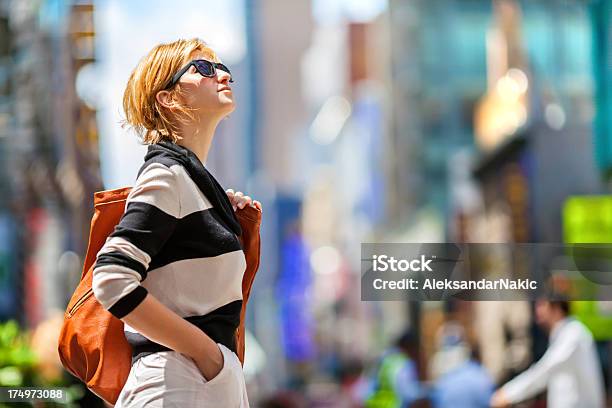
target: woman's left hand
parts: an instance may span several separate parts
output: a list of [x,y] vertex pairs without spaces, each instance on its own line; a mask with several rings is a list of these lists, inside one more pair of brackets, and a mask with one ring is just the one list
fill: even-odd
[[228,189],[226,192],[235,212],[238,208],[243,209],[246,205],[250,205],[257,208],[261,211],[262,207],[260,202],[256,200],[252,200],[251,196],[246,196],[240,191],[236,192],[232,189]]

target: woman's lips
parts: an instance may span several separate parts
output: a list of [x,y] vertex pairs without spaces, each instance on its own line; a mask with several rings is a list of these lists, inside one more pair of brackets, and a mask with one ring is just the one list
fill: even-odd
[[231,93],[231,88],[227,87],[221,89],[217,92],[230,91]]

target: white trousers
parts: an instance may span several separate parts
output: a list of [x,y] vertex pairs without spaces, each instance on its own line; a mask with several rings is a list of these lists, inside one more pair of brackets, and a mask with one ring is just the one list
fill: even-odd
[[221,343],[217,343],[223,354],[224,361],[222,370],[209,382],[205,379],[192,359],[176,351],[165,351],[153,353],[140,358],[133,364],[126,383],[119,396],[114,408],[138,408],[145,407],[160,408],[177,407],[188,408],[192,407],[215,408],[249,408],[246,386],[241,364],[236,354]]

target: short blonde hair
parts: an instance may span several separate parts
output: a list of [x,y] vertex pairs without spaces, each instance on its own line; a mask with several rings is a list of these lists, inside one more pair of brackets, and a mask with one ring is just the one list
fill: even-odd
[[125,114],[125,118],[122,122],[122,127],[131,126],[141,138],[144,144],[153,144],[163,140],[167,140],[176,143],[180,138],[177,133],[176,121],[194,120],[191,109],[180,104],[177,96],[182,90],[179,82],[170,90],[173,107],[177,109],[178,115],[174,116],[158,103],[156,96],[157,92],[163,90],[174,74],[180,70],[192,57],[195,52],[201,52],[206,58],[219,62],[215,52],[202,40],[197,38],[186,40],[182,39],[169,43],[163,43],[156,46],[144,57],[140,61],[129,77],[123,96],[123,107]]

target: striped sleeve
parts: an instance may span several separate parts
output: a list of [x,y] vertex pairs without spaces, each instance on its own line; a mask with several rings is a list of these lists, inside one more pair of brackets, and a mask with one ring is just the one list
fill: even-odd
[[175,173],[168,167],[160,163],[151,163],[142,171],[126,200],[126,209],[118,224],[98,253],[93,272],[92,288],[94,295],[104,308],[118,318],[126,316],[142,302],[148,293],[141,283],[146,277],[151,260],[164,245],[174,230],[180,215],[180,203]]

